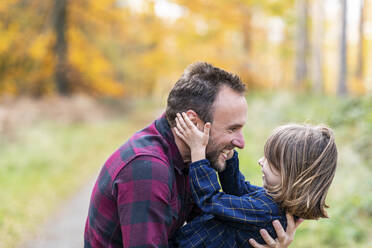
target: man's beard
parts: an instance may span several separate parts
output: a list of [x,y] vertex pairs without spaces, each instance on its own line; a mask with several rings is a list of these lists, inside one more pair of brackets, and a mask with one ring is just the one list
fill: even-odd
[[218,163],[219,163],[218,158],[219,152],[218,152],[214,150],[215,151],[212,151],[206,154],[206,158],[210,161],[211,167],[217,171],[221,170],[218,168],[220,167]]
[[226,163],[225,161],[223,162],[219,160],[220,155],[221,157],[222,150],[226,149],[224,148],[219,149],[217,145],[214,143],[212,139],[210,139],[207,148],[206,158],[209,160],[212,168],[219,172],[221,172],[225,169],[226,165]]

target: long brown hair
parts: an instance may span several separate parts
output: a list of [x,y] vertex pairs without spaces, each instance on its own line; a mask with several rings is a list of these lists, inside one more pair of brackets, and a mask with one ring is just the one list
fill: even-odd
[[334,177],[337,163],[337,150],[332,129],[322,125],[315,126],[309,125],[289,124],[277,128],[266,142],[264,149],[264,154],[270,165],[281,172],[281,183],[273,187],[267,187],[268,192],[279,205],[287,212],[301,218],[308,219],[328,218],[325,208],[329,208],[324,201],[331,183]]

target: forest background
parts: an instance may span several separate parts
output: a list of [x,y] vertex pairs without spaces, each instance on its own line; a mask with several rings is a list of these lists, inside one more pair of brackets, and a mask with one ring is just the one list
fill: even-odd
[[144,127],[163,110],[169,91],[186,66],[195,61],[206,61],[239,75],[247,85],[248,115],[249,119],[245,132],[247,147],[240,152],[243,170],[246,178],[261,186],[257,160],[261,156],[265,140],[275,126],[289,122],[326,123],[335,130],[339,151],[339,167],[328,197],[330,219],[304,222],[298,230],[293,247],[372,247],[372,156],[372,50],[372,0],[366,0],[106,0],[61,0],[45,1],[3,0],[0,5],[0,247],[14,247],[29,236],[70,195],[96,175],[106,158],[135,131]]

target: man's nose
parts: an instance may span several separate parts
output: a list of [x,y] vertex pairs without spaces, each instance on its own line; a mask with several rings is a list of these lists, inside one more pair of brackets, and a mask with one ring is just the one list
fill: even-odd
[[243,149],[245,145],[244,137],[242,133],[241,132],[237,133],[237,136],[232,140],[232,144],[236,147],[240,149]]

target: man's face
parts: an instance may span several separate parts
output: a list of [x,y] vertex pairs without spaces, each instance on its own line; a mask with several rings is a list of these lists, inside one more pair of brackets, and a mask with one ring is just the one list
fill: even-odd
[[206,157],[210,160],[213,167],[218,171],[224,171],[226,164],[227,156],[234,148],[238,148],[242,149],[244,146],[244,138],[242,133],[242,129],[246,122],[247,116],[247,104],[244,96],[232,90],[231,88],[224,86],[220,90],[216,98],[214,105],[213,121],[211,126],[209,142],[206,149]]

